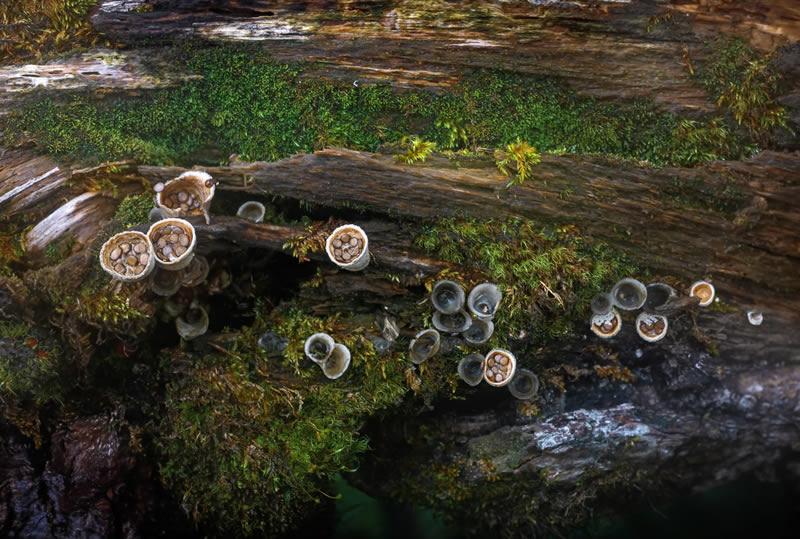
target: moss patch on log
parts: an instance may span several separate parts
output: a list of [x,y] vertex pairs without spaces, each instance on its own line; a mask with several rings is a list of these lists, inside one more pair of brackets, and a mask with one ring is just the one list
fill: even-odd
[[551,339],[563,338],[571,331],[576,320],[588,317],[590,297],[609,289],[619,278],[642,274],[641,270],[629,259],[600,243],[588,243],[581,237],[579,229],[569,225],[546,229],[530,221],[514,219],[504,221],[446,218],[427,226],[416,239],[417,245],[443,259],[460,265],[463,283],[468,287],[484,281],[494,282],[500,286],[503,293],[503,301],[495,319],[495,333],[490,341],[493,346],[505,347],[510,339],[538,346]]
[[397,91],[382,85],[355,88],[305,76],[310,65],[276,63],[261,49],[229,45],[217,48],[185,47],[164,54],[201,78],[176,88],[150,92],[138,98],[96,100],[80,93],[58,103],[46,97],[7,120],[7,144],[31,138],[50,154],[84,160],[114,160],[131,158],[150,163],[186,163],[205,149],[216,148],[218,156],[236,153],[246,160],[275,160],[294,154],[333,145],[371,151],[386,143],[395,143],[413,132],[445,149],[467,146],[503,147],[520,138],[544,152],[603,153],[658,164],[692,164],[708,158],[746,158],[754,149],[744,137],[711,129],[705,119],[682,125],[680,117],[660,111],[652,102],[606,103],[580,96],[555,78],[520,75],[502,71],[478,71],[466,77],[451,91],[438,95],[423,90]]

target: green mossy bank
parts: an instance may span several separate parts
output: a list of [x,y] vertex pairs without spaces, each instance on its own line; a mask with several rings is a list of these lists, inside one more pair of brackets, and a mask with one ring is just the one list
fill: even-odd
[[[49,98],[31,101],[24,111],[6,120],[6,144],[33,138],[47,154],[85,161],[109,161],[132,158],[148,164],[197,164],[197,160],[222,161],[233,152],[245,160],[273,160],[331,145],[373,151],[383,144],[397,142],[412,133],[436,143],[440,149],[503,146],[521,138],[543,152],[602,153],[657,164],[692,164],[710,159],[743,159],[758,150],[749,136],[722,118],[688,119],[660,111],[652,102],[606,103],[580,96],[554,78],[527,76],[499,71],[477,71],[464,77],[459,85],[441,95],[421,90],[396,91],[387,86],[354,87],[306,76],[312,65],[277,64],[261,49],[229,45],[212,48],[197,45],[171,49],[167,56],[173,65],[185,66],[189,74],[201,77],[176,88],[148,92],[136,98],[105,97],[101,101],[90,95],[75,94],[57,102]],[[720,76],[728,76],[727,68],[716,68],[704,79],[712,91],[717,91]],[[735,64],[732,73],[738,73],[747,66]],[[718,62],[731,62],[725,55]]]

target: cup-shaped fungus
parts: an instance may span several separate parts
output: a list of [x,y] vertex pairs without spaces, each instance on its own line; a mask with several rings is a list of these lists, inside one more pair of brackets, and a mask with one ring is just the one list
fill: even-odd
[[189,222],[182,219],[168,218],[152,224],[147,235],[154,247],[156,261],[161,268],[172,271],[180,270],[188,266],[192,260],[196,243],[196,235],[194,227]]
[[160,189],[156,188],[155,202],[157,207],[166,218],[175,218],[196,215],[203,215],[207,224],[210,223],[209,208],[215,193],[216,182],[209,174],[199,171],[188,171],[162,185]]
[[208,312],[196,302],[192,302],[188,309],[183,316],[176,318],[175,322],[177,331],[183,340],[190,340],[206,333],[209,323]]
[[174,295],[183,285],[183,275],[179,272],[169,271],[159,267],[151,274],[149,281],[150,289],[157,295],[166,297]]
[[712,284],[706,281],[698,281],[693,283],[690,289],[690,296],[695,296],[700,298],[699,306],[705,307],[711,304],[715,296],[715,289]]
[[432,289],[431,296],[431,301],[435,309],[444,314],[454,314],[463,308],[465,300],[465,293],[463,288],[456,282],[449,280],[440,280],[435,283]]
[[605,315],[610,312],[614,305],[613,299],[609,293],[604,293],[596,295],[592,298],[590,304],[592,312],[596,315]]
[[614,303],[614,305],[624,310],[633,310],[641,308],[645,302],[647,297],[647,290],[643,283],[633,278],[624,278],[616,283],[611,292]]
[[335,347],[335,343],[333,339],[330,335],[323,333],[316,333],[307,338],[304,345],[304,352],[307,357],[316,363],[322,365],[331,355]]
[[240,206],[237,211],[237,216],[244,219],[257,223],[261,223],[263,221],[266,211],[265,206],[259,202],[255,201],[247,201]]
[[332,352],[328,358],[320,365],[325,376],[331,379],[337,379],[348,369],[351,359],[351,355],[349,350],[344,344],[336,343]]
[[457,367],[457,371],[461,379],[470,386],[476,386],[483,380],[484,372],[484,364],[485,358],[480,354],[474,353],[468,355],[461,359]]
[[534,373],[526,369],[519,369],[516,374],[508,385],[508,388],[511,394],[516,398],[522,400],[528,400],[535,396],[538,392],[539,386],[539,379]]
[[204,282],[208,276],[210,268],[206,257],[202,256],[195,256],[186,268],[182,272],[182,286],[189,287],[194,287]]
[[635,324],[637,334],[646,341],[651,342],[655,342],[661,340],[667,334],[668,326],[668,321],[666,317],[662,315],[643,312],[638,315]]
[[516,358],[512,353],[506,350],[497,349],[493,349],[485,356],[484,373],[484,379],[491,385],[495,387],[501,387],[506,385],[513,379],[516,369]]
[[432,319],[432,323],[436,329],[442,332],[450,334],[457,334],[468,330],[472,324],[472,319],[467,312],[463,309],[453,314],[444,314],[438,311],[434,312]]
[[468,309],[477,317],[485,320],[492,319],[495,315],[502,298],[502,294],[496,285],[489,283],[483,283],[473,288],[468,296],[467,303]]
[[465,331],[462,334],[467,343],[474,345],[485,343],[490,338],[493,333],[494,325],[491,320],[474,319],[469,328]]
[[411,342],[409,346],[410,356],[412,363],[416,364],[420,364],[435,355],[439,349],[441,340],[439,332],[433,329],[427,329],[419,332]]
[[601,338],[610,338],[616,335],[621,330],[622,321],[620,316],[616,309],[612,309],[610,312],[604,315],[593,315],[590,324],[592,331]]
[[750,324],[757,326],[762,324],[763,320],[763,314],[759,311],[751,310],[747,312],[747,319]]
[[644,306],[645,312],[654,312],[666,305],[669,300],[677,296],[676,290],[667,284],[657,282],[655,283],[651,283],[646,286],[647,296]]
[[153,246],[145,234],[135,231],[127,231],[115,235],[105,242],[101,248],[99,257],[102,268],[116,279],[129,282],[141,280],[149,275],[155,267],[156,260],[153,254]]
[[370,259],[367,235],[363,229],[353,224],[349,224],[338,227],[334,230],[326,240],[326,251],[330,259],[341,268],[351,271],[359,271],[365,269],[369,263]]

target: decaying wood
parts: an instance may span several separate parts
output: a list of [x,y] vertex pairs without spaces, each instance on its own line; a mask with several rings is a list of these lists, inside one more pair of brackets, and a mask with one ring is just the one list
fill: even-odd
[[[590,157],[546,156],[534,170],[533,178],[522,185],[506,188],[507,179],[487,160],[458,170],[444,160],[429,160],[425,165],[399,165],[392,157],[330,148],[317,153],[297,156],[274,163],[235,163],[229,167],[210,167],[205,170],[224,183],[222,189],[283,196],[329,205],[361,204],[375,210],[419,219],[458,214],[486,218],[523,217],[546,223],[558,222],[578,225],[584,235],[622,249],[661,273],[678,275],[690,281],[711,275],[725,300],[796,319],[800,314],[800,280],[796,277],[800,257],[800,189],[795,180],[800,171],[800,156],[765,151],[747,162],[715,162],[693,168],[652,168]],[[153,182],[168,180],[184,170],[176,167],[140,167],[136,172]],[[711,209],[729,186],[736,193],[731,202],[735,211],[723,212]]]
[[323,2],[258,0],[254,2],[191,0],[149,2],[153,11],[145,13],[128,11],[120,2],[103,2],[91,19],[97,29],[115,40],[128,41],[145,38],[169,41],[191,37],[228,41],[269,41],[270,52],[280,61],[315,61],[318,75],[364,84],[379,82],[401,87],[446,87],[455,84],[467,68],[502,68],[517,72],[561,76],[581,93],[606,98],[650,97],[669,110],[696,111],[712,109],[683,60],[685,53],[697,62],[706,56],[702,41],[711,22],[751,39],[755,45],[768,48],[800,38],[800,17],[792,1],[758,2],[754,5],[719,1],[674,3],[670,1],[590,2],[448,2],[441,0],[396,0],[389,2]]

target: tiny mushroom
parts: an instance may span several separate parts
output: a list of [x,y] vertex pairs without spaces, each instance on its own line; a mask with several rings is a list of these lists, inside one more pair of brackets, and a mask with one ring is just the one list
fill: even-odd
[[370,255],[368,247],[368,240],[366,232],[355,224],[346,224],[335,229],[326,240],[326,251],[329,257],[337,266],[350,271],[360,271],[367,267],[370,261]]
[[501,387],[507,385],[513,378],[516,371],[516,358],[510,351],[498,349],[493,349],[485,356],[484,373],[484,379],[491,385],[495,387]]
[[474,353],[468,355],[461,359],[457,367],[457,371],[461,379],[470,386],[477,386],[483,379],[484,364],[485,358],[480,354]]
[[409,346],[411,362],[415,364],[420,364],[434,356],[439,350],[441,339],[439,332],[433,329],[427,329],[419,332],[411,342]]
[[593,315],[590,324],[591,330],[597,335],[602,338],[610,338],[616,335],[620,331],[622,324],[622,320],[616,309],[612,309],[610,312],[604,315]]
[[663,339],[667,332],[669,326],[667,318],[662,315],[643,312],[638,315],[635,324],[637,334],[643,339],[648,342],[655,342]]
[[713,302],[715,295],[715,289],[713,285],[706,281],[697,281],[690,287],[690,296],[699,297],[700,299],[699,305],[703,307],[709,306]]

